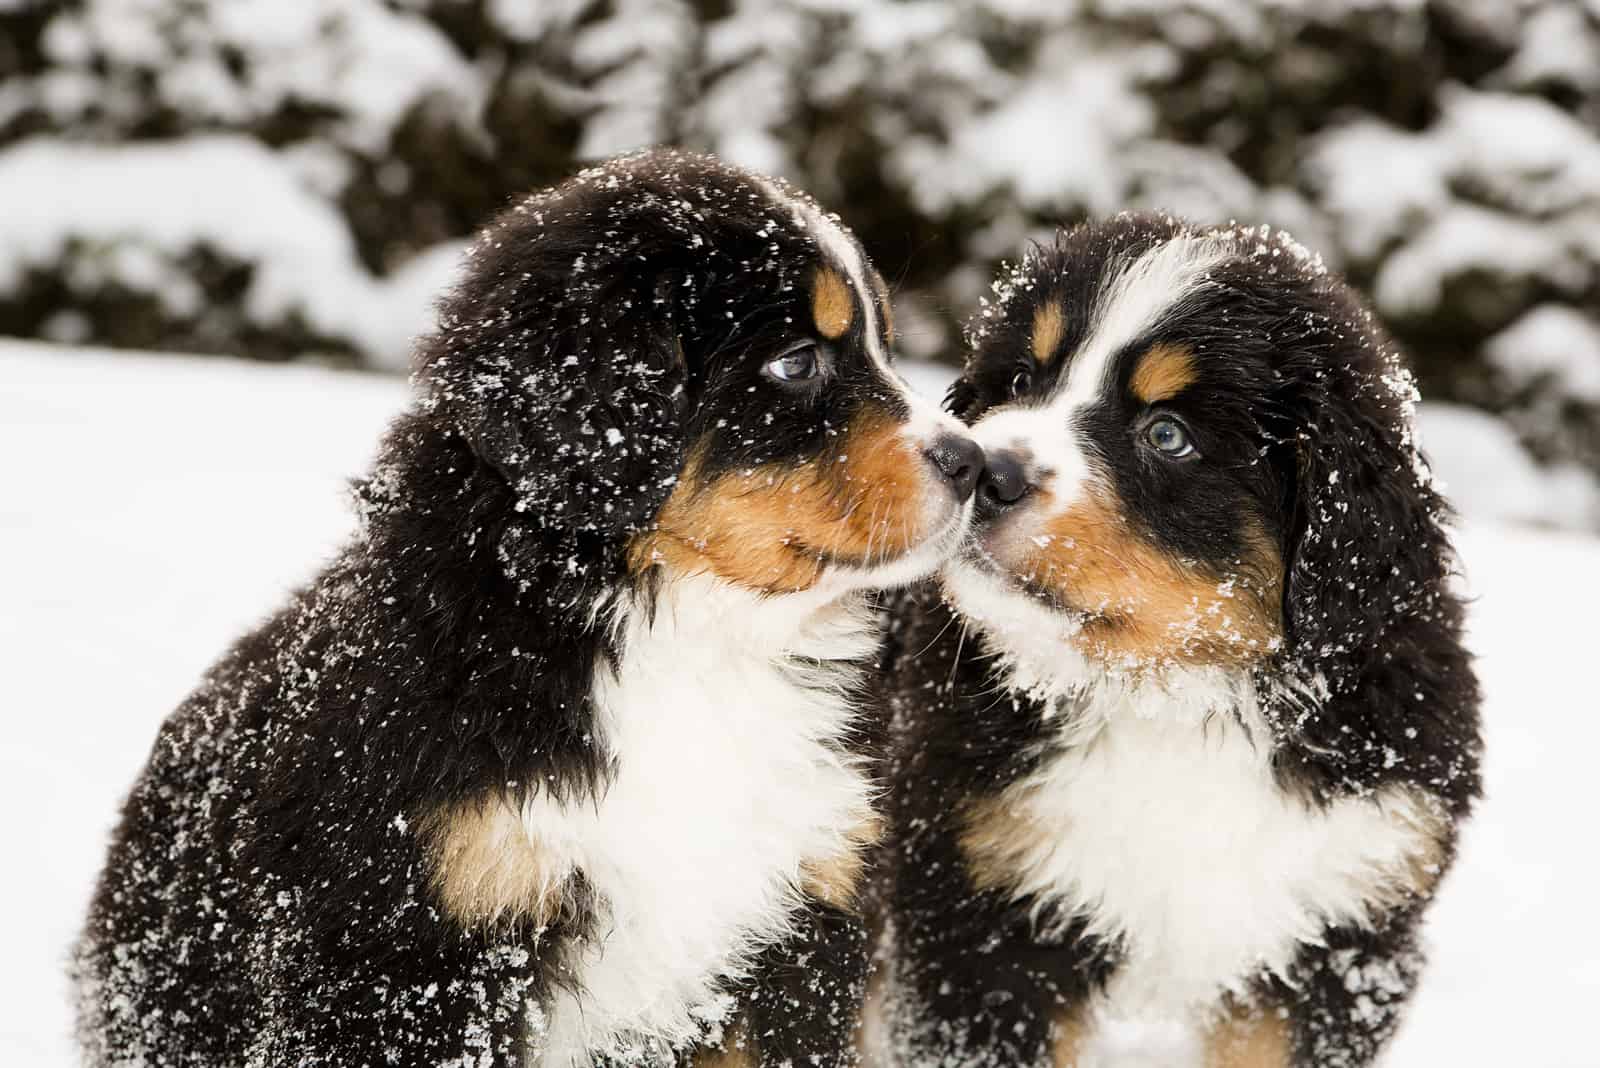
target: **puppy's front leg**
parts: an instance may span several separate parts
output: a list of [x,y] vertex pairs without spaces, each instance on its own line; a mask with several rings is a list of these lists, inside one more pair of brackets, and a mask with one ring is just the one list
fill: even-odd
[[293,937],[275,937],[259,962],[264,988],[274,991],[243,1063],[321,1068],[392,1065],[407,1068],[451,1064],[522,1068],[539,1043],[546,978],[534,953],[520,939],[500,938],[486,931],[454,932],[401,918],[384,932],[391,940],[380,955],[370,945],[358,955]]
[[946,817],[925,819],[898,844],[898,867],[890,883],[892,931],[886,1015],[895,1065],[991,1065],[1012,1068],[1070,1068],[1078,1062],[1089,1000],[1104,978],[1116,952],[1087,933],[1083,923],[989,885],[957,843],[961,828]]
[[1347,926],[1327,928],[1318,943],[1303,945],[1285,978],[1264,984],[1252,999],[1230,1000],[1224,1016],[1215,1023],[1205,1039],[1205,1068],[1317,1068],[1326,1064],[1359,1068],[1374,1064],[1396,1028],[1425,963],[1416,938],[1421,908],[1415,904],[1393,911],[1372,927]]
[[867,936],[863,920],[854,910],[810,898],[793,916],[791,935],[761,952],[751,975],[737,993],[737,1007],[725,1025],[719,1040],[685,1052],[677,1061],[687,1068],[853,1068],[861,1063],[857,1042],[868,967]]
[[1290,1064],[1298,1068],[1329,1064],[1357,1067],[1374,1064],[1396,1029],[1426,962],[1417,937],[1424,901],[1391,912],[1371,928],[1350,926],[1327,929],[1320,944],[1304,946],[1290,971],[1289,1015],[1292,1022],[1294,1052]]
[[749,989],[743,1058],[720,1063],[729,1065],[851,1068],[859,1063],[857,1040],[868,969],[867,935],[863,920],[853,909],[811,898],[794,917],[791,936],[763,951]]

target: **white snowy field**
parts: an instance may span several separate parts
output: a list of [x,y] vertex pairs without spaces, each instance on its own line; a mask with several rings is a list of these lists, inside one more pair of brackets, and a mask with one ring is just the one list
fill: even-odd
[[[140,765],[159,722],[227,643],[309,575],[348,529],[343,482],[361,471],[387,418],[404,402],[404,386],[390,379],[225,361],[82,351],[0,340],[0,856],[5,857],[0,942],[0,1065],[56,1068],[75,1064],[63,965],[121,797]],[[1597,659],[1593,615],[1600,598],[1600,538],[1512,524],[1505,516],[1581,513],[1588,490],[1569,481],[1539,482],[1510,446],[1464,413],[1439,408],[1424,412],[1423,437],[1468,514],[1458,539],[1474,601],[1471,630],[1487,693],[1488,800],[1467,833],[1461,861],[1442,890],[1429,930],[1434,964],[1389,1062],[1390,1066],[1600,1066],[1590,1011],[1600,999],[1600,858],[1594,847],[1593,761],[1600,750],[1600,708],[1589,673]],[[923,368],[914,378],[937,389],[939,372]]]

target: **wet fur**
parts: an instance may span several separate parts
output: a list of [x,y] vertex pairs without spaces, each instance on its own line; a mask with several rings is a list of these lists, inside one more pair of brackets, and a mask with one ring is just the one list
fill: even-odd
[[[986,433],[985,415],[1046,403],[1087,349],[1103,344],[1108,376],[1070,419],[1092,477],[1118,511],[1117,534],[1167,562],[1143,581],[1218,583],[1246,564],[1272,563],[1270,629],[1251,644],[1132,642],[1140,616],[1165,602],[1133,593],[1110,607],[1072,602],[1094,576],[1073,563],[1102,551],[1114,571],[1135,555],[1081,532],[1035,590],[957,567],[946,585],[901,596],[884,656],[883,701],[892,714],[890,821],[880,885],[885,1026],[901,1063],[1030,1066],[1101,1063],[1086,1036],[1103,1013],[1175,1017],[1210,1047],[1211,1064],[1370,1065],[1394,1030],[1422,969],[1417,927],[1479,790],[1478,699],[1440,500],[1410,437],[1411,388],[1387,337],[1354,295],[1293,241],[1263,230],[1197,230],[1166,218],[1124,216],[1067,233],[1001,277],[999,303],[973,319],[971,355],[948,400],[992,455],[1002,438]],[[1207,454],[1187,469],[1148,458],[1130,432],[1149,396],[1191,416]],[[1145,283],[1108,342],[1099,305],[1123,271],[1174,241],[1191,246]],[[1254,937],[1289,940],[1263,970],[1215,963]],[[1305,913],[1292,919],[1251,911],[1250,894],[1276,908],[1289,879],[1307,879]],[[1207,910],[1209,886],[1237,888],[1245,898]],[[1066,416],[1015,422],[1054,435]],[[1018,430],[1017,449],[1045,448]],[[1336,859],[1371,848],[1384,857]]]
[[[865,970],[864,933],[850,892],[866,834],[872,732],[858,715],[857,684],[878,632],[862,600],[890,549],[875,541],[865,560],[834,561],[820,544],[805,561],[806,591],[790,599],[736,584],[693,553],[673,563],[644,550],[663,506],[684,484],[754,470],[806,482],[816,523],[847,510],[856,489],[842,463],[854,426],[907,425],[912,401],[886,364],[883,317],[860,305],[845,323],[840,300],[883,305],[883,292],[835,282],[825,298],[836,376],[810,393],[775,395],[756,369],[810,325],[818,263],[864,275],[858,245],[800,194],[702,157],[666,153],[628,157],[518,204],[486,230],[417,359],[416,400],[389,430],[372,473],[357,486],[360,532],[302,592],[226,654],[166,722],[122,812],[74,959],[81,1040],[88,1065],[322,1066],[732,1063],[846,1065]],[[638,978],[662,994],[660,1012],[632,1011],[627,992],[602,996],[604,950],[620,917],[644,917],[624,942]],[[748,895],[704,900],[681,878],[744,863]],[[654,823],[611,818],[617,793],[655,792]],[[665,946],[693,935],[713,939],[702,970]],[[922,513],[879,517],[902,535]]]

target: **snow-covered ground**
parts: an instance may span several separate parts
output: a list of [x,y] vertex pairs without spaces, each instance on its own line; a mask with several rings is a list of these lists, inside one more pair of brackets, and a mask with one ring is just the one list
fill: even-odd
[[[386,420],[404,401],[404,386],[390,379],[211,360],[87,352],[0,341],[0,716],[0,857],[5,857],[0,947],[0,1064],[59,1068],[74,1064],[63,965],[119,802],[161,720],[224,645],[308,576],[348,529],[343,482],[361,471]],[[1600,1065],[1589,1013],[1600,998],[1600,924],[1594,904],[1600,865],[1593,843],[1592,756],[1600,750],[1600,705],[1587,672],[1595,661],[1593,606],[1600,603],[1600,538],[1506,523],[1529,514],[1576,515],[1553,497],[1579,492],[1571,482],[1539,479],[1514,451],[1460,412],[1425,410],[1421,433],[1468,515],[1458,538],[1475,601],[1471,629],[1487,692],[1489,799],[1467,834],[1461,862],[1445,885],[1431,923],[1434,964],[1389,1065],[1550,1068]],[[920,367],[915,381],[936,391],[940,372]]]

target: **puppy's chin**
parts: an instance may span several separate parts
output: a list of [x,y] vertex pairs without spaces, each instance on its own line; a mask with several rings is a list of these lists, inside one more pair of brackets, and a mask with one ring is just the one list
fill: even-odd
[[957,613],[983,635],[990,649],[1006,661],[1015,686],[1020,689],[1065,689],[1080,681],[1088,667],[1071,641],[1084,627],[1084,615],[1044,601],[1019,587],[1015,578],[991,559],[969,546],[967,550],[946,562],[940,574],[945,599]]
[[933,575],[955,558],[970,536],[973,506],[971,498],[959,503],[951,502],[938,505],[942,518],[936,516],[926,524],[931,533],[892,558],[865,565],[857,562],[837,561],[829,565],[822,584],[828,589],[843,592],[868,589],[890,589],[910,584]]

